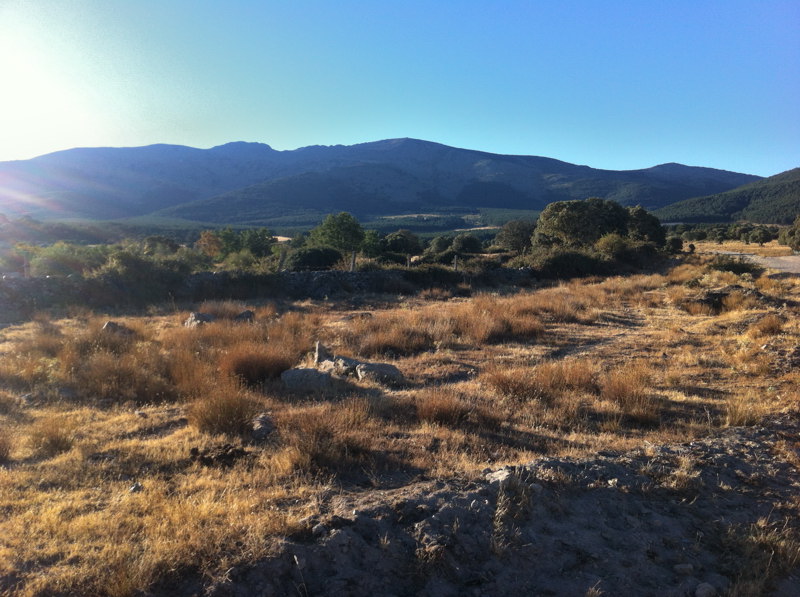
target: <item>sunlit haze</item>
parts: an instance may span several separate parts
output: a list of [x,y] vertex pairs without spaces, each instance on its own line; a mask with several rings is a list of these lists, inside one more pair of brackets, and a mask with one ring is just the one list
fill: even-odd
[[636,169],[671,161],[768,176],[800,165],[800,3],[795,0],[638,2],[437,1],[259,1],[197,2],[186,0],[1,0],[0,13],[0,160],[21,159],[78,146],[133,146],[164,142],[204,148],[239,140],[264,142],[280,150],[315,144],[350,144],[397,137],[412,137],[496,153],[539,155],[607,169]]

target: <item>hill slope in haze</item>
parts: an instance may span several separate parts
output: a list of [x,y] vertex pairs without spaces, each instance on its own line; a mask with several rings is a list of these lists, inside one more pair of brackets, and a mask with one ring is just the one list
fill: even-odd
[[698,222],[720,222],[746,220],[758,223],[791,224],[800,212],[800,168],[797,168],[751,183],[730,191],[691,199],[673,204],[656,211],[656,215],[663,221]]
[[133,148],[95,148],[66,150],[24,161],[0,163],[0,213],[50,218],[112,219],[152,214],[211,223],[261,223],[346,210],[361,216],[410,213],[416,210],[487,207],[517,209],[540,209],[552,201],[596,196],[653,209],[692,197],[726,191],[760,178],[721,170],[669,164],[633,171],[600,170],[543,157],[502,155],[463,149],[412,139],[395,139],[348,146],[312,146],[290,151],[277,151],[261,143],[231,143],[205,150],[167,144]]

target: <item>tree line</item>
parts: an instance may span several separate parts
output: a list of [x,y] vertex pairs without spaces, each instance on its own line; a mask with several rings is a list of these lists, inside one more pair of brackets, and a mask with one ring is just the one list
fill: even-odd
[[406,266],[413,262],[447,265],[486,261],[490,255],[493,262],[513,266],[547,268],[549,263],[584,263],[580,273],[603,272],[613,263],[639,264],[661,252],[681,250],[681,238],[668,238],[658,219],[640,207],[624,207],[614,201],[592,198],[582,201],[562,201],[549,204],[536,221],[514,220],[508,222],[492,237],[482,237],[469,230],[423,239],[405,228],[386,234],[366,228],[348,212],[327,215],[316,227],[285,242],[280,242],[268,227],[237,230],[230,228],[201,230],[192,242],[162,234],[112,243],[81,244],[62,240],[46,245],[19,241],[2,254],[0,266],[5,272],[14,271],[38,276],[69,275],[92,276],[123,269],[129,271],[138,263],[150,262],[175,273],[221,270],[267,273],[283,270],[308,270],[346,267],[354,254],[359,255],[359,267]]

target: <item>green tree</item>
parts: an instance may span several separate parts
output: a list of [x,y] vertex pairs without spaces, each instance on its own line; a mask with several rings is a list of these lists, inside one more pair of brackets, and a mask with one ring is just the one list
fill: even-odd
[[748,236],[748,240],[751,242],[758,243],[760,247],[764,245],[763,244],[772,240],[772,236],[767,229],[760,227],[753,230]]
[[242,243],[242,236],[230,227],[218,231],[217,233],[222,245],[221,252],[223,256],[240,251],[243,248]]
[[627,235],[631,240],[651,242],[660,247],[664,247],[666,240],[666,231],[657,218],[640,206],[626,208],[628,212]]
[[479,238],[478,238],[472,234],[464,232],[459,234],[454,238],[451,246],[452,250],[459,254],[470,253],[479,253],[483,251],[483,245]]
[[453,237],[449,235],[441,235],[433,238],[426,250],[427,253],[436,254],[444,252],[451,248]]
[[778,238],[780,244],[788,246],[795,251],[800,251],[800,215],[798,215],[791,226],[780,231]]
[[345,211],[335,215],[328,215],[320,225],[310,231],[309,242],[310,246],[325,247],[331,247],[344,252],[358,251],[364,239],[365,233],[361,225],[355,217]]
[[554,202],[545,207],[538,219],[533,237],[533,244],[539,246],[583,247],[592,245],[601,237],[607,234],[614,233],[624,236],[628,233],[628,211],[616,202],[597,198],[591,198],[584,200]]
[[263,228],[249,229],[245,230],[240,234],[242,249],[248,250],[255,258],[261,258],[270,255],[272,251],[272,245],[276,242],[273,233],[268,228]]
[[379,233],[374,230],[366,230],[361,246],[361,253],[367,257],[374,258],[380,256],[383,251],[382,239]]
[[385,238],[385,246],[387,251],[407,255],[419,255],[422,251],[420,239],[409,230],[405,229],[401,229],[389,234]]
[[505,224],[497,234],[495,238],[495,243],[499,246],[510,251],[521,253],[530,248],[531,244],[531,240],[535,227],[535,222],[524,220],[511,220]]

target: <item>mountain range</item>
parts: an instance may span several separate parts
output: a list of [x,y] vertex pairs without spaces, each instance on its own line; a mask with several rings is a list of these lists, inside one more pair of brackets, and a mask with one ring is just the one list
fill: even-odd
[[347,146],[311,146],[289,151],[278,151],[265,144],[236,142],[204,150],[171,144],[129,148],[78,148],[57,152],[22,161],[0,162],[0,213],[12,217],[26,215],[42,219],[80,219],[101,220],[151,216],[214,224],[278,225],[282,222],[315,224],[327,213],[348,211],[361,218],[460,209],[497,208],[539,210],[552,201],[601,197],[654,210],[694,197],[713,195],[761,180],[758,176],[670,163],[639,170],[617,171],[596,169],[544,157],[492,154],[413,139],[393,139]]
[[733,190],[712,195],[685,200],[665,207],[655,212],[662,221],[698,222],[716,222],[746,220],[758,223],[791,224],[800,212],[800,167],[748,184]]

